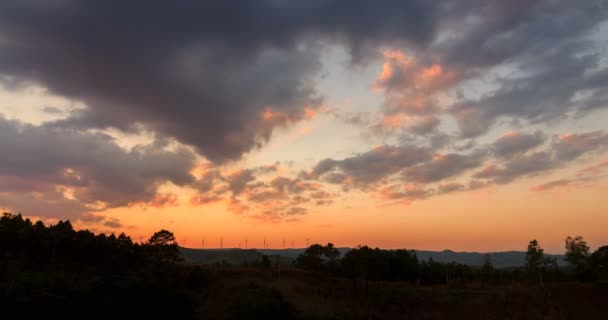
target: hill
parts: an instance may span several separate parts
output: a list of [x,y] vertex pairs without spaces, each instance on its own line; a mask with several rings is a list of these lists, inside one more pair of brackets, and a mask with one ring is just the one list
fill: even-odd
[[[187,262],[205,264],[211,264],[220,263],[224,261],[231,264],[241,264],[247,262],[259,261],[263,255],[274,256],[279,256],[286,259],[282,261],[289,262],[305,251],[303,248],[286,249],[240,249],[236,248],[218,249],[204,249],[180,248],[183,257]],[[447,263],[454,262],[472,266],[481,266],[485,255],[490,254],[494,267],[501,268],[518,267],[524,265],[525,257],[526,252],[520,251],[492,252],[488,253],[472,252],[456,252],[451,250],[437,251],[433,251],[415,250],[419,260],[428,260],[431,258],[435,261],[443,263]],[[562,255],[547,255],[545,256],[555,258],[560,266],[566,265]],[[352,248],[343,247],[338,249],[342,256]]]

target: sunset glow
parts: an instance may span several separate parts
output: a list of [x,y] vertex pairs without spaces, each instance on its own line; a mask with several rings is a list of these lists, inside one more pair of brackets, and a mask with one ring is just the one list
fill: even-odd
[[524,250],[530,239],[537,238],[548,252],[562,252],[566,235],[582,234],[592,248],[608,242],[608,94],[608,17],[590,3],[574,5],[544,1],[494,1],[463,8],[430,4],[371,11],[353,4],[354,17],[327,18],[322,4],[283,6],[281,1],[266,1],[235,16],[234,11],[172,8],[170,18],[162,11],[124,9],[125,22],[111,9],[76,16],[80,6],[63,1],[34,8],[23,2],[0,10],[0,209],[51,223],[68,218],[77,228],[107,233],[127,233],[139,242],[162,228],[173,231],[180,245],[197,248],[232,247],[261,248],[265,240],[271,249],[331,242],[340,248],[366,244],[387,248],[471,251]]

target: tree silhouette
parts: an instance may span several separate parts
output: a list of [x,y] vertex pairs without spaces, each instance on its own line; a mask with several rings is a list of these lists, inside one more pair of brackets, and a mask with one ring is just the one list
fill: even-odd
[[594,268],[599,271],[603,271],[608,269],[608,246],[602,246],[597,249],[590,257],[591,262]]
[[544,255],[544,249],[541,248],[537,240],[533,238],[529,243],[526,254],[525,261],[525,269],[529,274],[538,273],[539,280],[539,284],[541,288],[544,286],[543,279],[543,269],[546,265],[548,261],[546,259]]
[[307,269],[319,271],[325,269],[334,269],[336,260],[340,257],[340,252],[334,246],[332,243],[329,243],[325,246],[318,244],[314,244],[312,245],[296,258],[295,264],[300,267]]
[[147,245],[159,261],[170,262],[180,261],[179,249],[174,234],[171,232],[163,229],[153,234],[149,240],[148,239]]
[[154,233],[148,241],[149,245],[170,245],[177,244],[176,239],[173,233],[163,229],[159,231]]
[[573,238],[569,236],[565,240],[565,246],[566,250],[565,255],[565,260],[571,264],[575,269],[579,270],[583,268],[587,265],[588,261],[590,248],[580,235]]
[[566,250],[565,255],[565,259],[573,268],[576,274],[577,278],[581,281],[587,282],[594,281],[597,275],[593,271],[590,261],[590,248],[581,236],[572,237],[568,236],[565,240],[565,246]]
[[492,258],[490,254],[485,254],[483,259],[483,264],[481,270],[482,276],[482,280],[484,283],[490,280],[492,274],[494,270],[494,267],[492,262]]

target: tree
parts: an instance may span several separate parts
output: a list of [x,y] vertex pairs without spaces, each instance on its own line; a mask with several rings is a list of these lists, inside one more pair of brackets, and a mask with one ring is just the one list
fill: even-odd
[[481,271],[482,275],[482,281],[485,282],[489,280],[491,276],[494,269],[492,262],[492,258],[490,254],[485,254],[484,256],[484,260]]
[[490,254],[485,254],[484,257],[484,261],[482,267],[482,271],[485,273],[490,273],[493,271],[494,267],[493,268],[492,258]]
[[527,249],[525,260],[525,267],[528,271],[532,270],[536,270],[542,266],[544,258],[544,249],[541,248],[537,240],[533,238],[530,242]]
[[171,232],[163,229],[153,234],[149,240],[148,239],[147,246],[151,249],[152,253],[159,261],[168,262],[174,262],[180,260],[179,249],[174,234]]
[[331,243],[329,243],[325,246],[324,251],[324,256],[330,260],[331,261],[333,261],[337,259],[340,255],[340,253],[338,249],[334,247],[335,246]]
[[335,267],[335,263],[336,259],[340,256],[340,252],[332,243],[328,243],[325,247],[319,244],[314,244],[307,248],[303,253],[298,256],[295,262],[297,266],[307,269],[314,270],[318,271],[324,268],[326,269]]
[[565,240],[565,245],[566,251],[565,256],[565,260],[571,264],[577,271],[581,271],[583,269],[588,265],[588,261],[590,248],[580,235],[573,238],[569,236]]
[[541,248],[537,240],[533,239],[534,240],[530,241],[527,249],[525,260],[525,268],[528,273],[538,273],[539,279],[539,283],[541,288],[544,286],[542,273],[543,269],[548,262],[548,261],[544,256],[544,249]]
[[318,244],[314,244],[307,248],[304,252],[298,256],[295,262],[297,266],[306,269],[315,270],[317,271],[321,269],[323,262],[323,256],[326,250],[322,245]]
[[162,246],[177,244],[176,239],[173,233],[169,231],[163,229],[153,234],[149,240],[148,239],[148,244],[153,245],[164,245]]
[[591,253],[590,259],[593,266],[595,268],[599,270],[606,269],[608,269],[608,245],[600,247],[592,254]]

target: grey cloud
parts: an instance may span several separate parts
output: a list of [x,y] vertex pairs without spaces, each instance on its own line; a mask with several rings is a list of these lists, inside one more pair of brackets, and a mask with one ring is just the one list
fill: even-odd
[[91,213],[87,213],[83,214],[78,217],[78,221],[80,221],[90,223],[94,223],[103,221],[106,217],[104,216],[99,215]]
[[440,194],[445,194],[468,189],[463,185],[459,183],[446,183],[444,184],[440,184],[437,188],[437,192]]
[[550,153],[542,151],[544,152],[538,152],[528,155],[521,155],[513,158],[508,161],[502,166],[491,165],[478,172],[473,175],[474,178],[483,179],[490,179],[496,183],[502,184],[510,182],[519,177],[524,176],[533,176],[545,171],[555,168],[556,164]]
[[351,178],[354,185],[364,186],[378,181],[405,168],[428,160],[431,156],[430,150],[424,148],[412,146],[395,146],[383,145],[361,154],[341,160],[325,159],[321,161],[312,169],[311,174],[317,177],[322,177],[326,174],[338,173],[338,176],[331,176],[332,180],[338,182],[339,179],[333,179],[337,177],[343,177],[341,183]]
[[359,126],[368,126],[371,122],[371,118],[369,112],[342,112],[334,110],[331,110],[330,113],[332,115],[336,118],[348,124]]
[[424,117],[415,122],[408,127],[408,131],[418,135],[424,135],[430,133],[436,129],[440,123],[440,120],[435,117],[432,116],[428,117]]
[[80,201],[65,198],[63,193],[54,191],[41,193],[31,192],[0,192],[0,208],[12,212],[21,213],[28,216],[51,217],[66,219],[73,219],[77,218],[84,213],[95,211]]
[[219,183],[227,179],[221,175],[220,171],[216,169],[211,170],[207,171],[198,179],[191,185],[200,192],[205,193],[211,191]]
[[301,193],[305,191],[309,191],[318,189],[318,187],[311,183],[302,181],[299,179],[292,179],[285,177],[277,177],[270,181],[270,185],[277,190],[282,192],[286,192],[290,194],[297,194]]
[[606,161],[598,164],[587,167],[578,171],[575,177],[552,180],[532,187],[532,190],[537,191],[547,191],[559,188],[575,186],[579,186],[592,183],[600,179],[605,177],[604,172],[608,167],[608,161]]
[[[504,42],[506,46],[517,37],[519,51],[511,53],[507,50],[496,50],[500,56],[489,60],[497,66],[501,63],[510,63],[514,76],[499,77],[495,83],[497,88],[478,99],[470,99],[461,101],[452,106],[451,111],[459,123],[463,136],[468,137],[484,134],[499,117],[510,117],[536,123],[563,117],[567,111],[580,111],[594,107],[606,106],[601,93],[608,83],[608,70],[599,63],[603,53],[600,44],[586,38],[586,34],[608,18],[606,14],[598,13],[594,3],[590,2],[580,5],[565,1],[559,2],[560,6],[553,8],[551,16],[536,9],[530,12],[528,20],[523,21],[505,37],[497,37],[495,43]],[[561,27],[566,21],[573,23],[566,28]],[[533,38],[539,34],[544,34],[542,39]],[[475,62],[471,61],[469,68],[473,68]],[[588,94],[578,95],[585,90]],[[544,1],[542,7],[549,1]]]
[[[523,152],[533,147],[524,148],[515,152],[508,152],[508,154],[514,154],[506,160],[486,167],[473,175],[474,178],[487,179],[495,183],[508,183],[520,177],[530,176],[534,176],[547,171],[560,168],[572,161],[582,156],[603,151],[608,147],[608,134],[602,131],[597,131],[588,133],[572,134],[568,134],[555,136],[552,141],[545,150],[533,152],[529,154]],[[511,145],[518,145],[514,150],[521,149],[521,146],[527,144],[520,141]],[[534,144],[527,142],[528,147]],[[529,136],[525,141],[532,140]]]
[[425,199],[433,195],[434,194],[434,190],[430,188],[424,188],[420,187],[414,188],[403,188],[399,185],[392,185],[384,187],[380,190],[380,194],[386,199],[391,200],[397,200],[401,201],[404,200],[409,201]]
[[405,182],[426,183],[435,182],[458,175],[469,169],[475,168],[481,165],[485,156],[485,152],[475,152],[470,154],[459,154],[453,153],[442,155],[437,155],[432,159],[419,165],[408,168],[403,171],[403,178]]
[[239,195],[243,191],[244,191],[248,184],[256,179],[254,175],[254,170],[250,169],[244,169],[236,172],[226,177],[227,183],[228,181],[228,186],[233,195]]
[[[130,130],[136,123],[195,147],[199,153],[216,162],[239,158],[245,152],[259,147],[268,140],[273,129],[304,118],[305,108],[319,106],[321,99],[313,86],[320,69],[320,42],[340,43],[350,49],[354,61],[361,61],[380,44],[410,44],[421,46],[431,43],[436,31],[439,5],[428,1],[377,1],[372,5],[366,1],[285,1],[265,0],[252,2],[198,1],[194,0],[130,2],[118,1],[84,2],[73,0],[61,0],[50,4],[34,1],[8,1],[0,3],[0,75],[15,81],[38,83],[56,93],[85,103],[89,108],[55,124],[80,128],[109,127]],[[262,116],[269,108],[276,115],[268,120]]]
[[588,152],[605,150],[608,145],[608,133],[601,131],[596,131],[594,132],[575,134],[566,134],[555,138],[553,149],[555,150],[557,158],[562,161],[566,161],[575,159]]
[[[72,188],[75,200],[65,199],[61,196],[66,205],[64,215],[71,215],[88,211],[87,205],[101,201],[108,207],[117,207],[136,202],[147,202],[154,198],[158,186],[166,182],[171,182],[179,186],[186,186],[194,181],[189,173],[195,162],[195,155],[187,149],[179,148],[173,151],[165,150],[154,145],[142,145],[126,150],[118,146],[111,137],[103,134],[83,132],[67,129],[28,125],[0,118],[0,147],[3,151],[3,155],[0,159],[0,176],[21,185],[21,189],[13,189],[13,191],[26,191],[29,185],[30,191],[43,191],[49,194],[58,188]],[[11,203],[14,209],[24,211],[27,205],[21,206],[5,198],[0,204]],[[54,209],[48,208],[48,214],[54,214]]]
[[301,215],[306,214],[308,210],[306,208],[300,207],[290,207],[285,213],[288,215]]
[[545,137],[543,133],[539,131],[528,134],[529,133],[510,132],[502,136],[493,143],[492,148],[496,156],[507,158],[517,154],[522,153],[539,146],[545,141]]
[[110,228],[119,228],[123,226],[120,222],[119,220],[115,219],[109,219],[104,222],[103,225]]
[[568,179],[559,179],[551,181],[532,187],[533,190],[538,191],[546,191],[561,187],[569,186],[574,184],[578,181],[574,180]]

